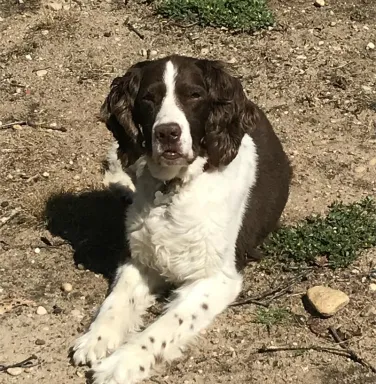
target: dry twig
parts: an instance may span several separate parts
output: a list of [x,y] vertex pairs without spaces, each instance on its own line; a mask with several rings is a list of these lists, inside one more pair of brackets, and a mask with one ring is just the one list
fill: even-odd
[[21,211],[21,209],[19,208],[15,208],[10,214],[9,216],[5,217],[3,217],[0,221],[0,228],[2,227],[11,220],[18,215]]
[[[272,290],[266,291],[258,295],[242,300],[234,302],[231,306],[238,306],[247,304],[251,304],[260,305],[266,307],[268,307],[272,301],[286,294],[294,285],[298,283],[304,278],[308,276],[313,271],[310,269],[299,274],[295,276],[290,280],[286,282],[281,284]],[[261,300],[268,299],[265,301]]]
[[144,40],[145,38],[145,36],[132,25],[129,21],[129,16],[124,22],[124,24],[128,29],[136,34],[140,39]]
[[278,352],[287,351],[298,351],[302,352],[307,351],[313,351],[329,353],[334,354],[340,356],[346,357],[359,364],[369,369],[374,373],[376,373],[376,368],[367,361],[354,352],[354,351],[341,348],[334,348],[325,346],[315,345],[305,346],[307,347],[297,346],[291,346],[275,347],[273,346],[269,347],[265,346],[251,353],[252,354],[261,354]]
[[0,126],[0,129],[6,129],[11,128],[15,125],[19,125],[21,126],[25,125],[29,126],[33,128],[40,128],[47,129],[64,132],[67,132],[67,129],[64,127],[51,125],[51,124],[35,122],[30,120],[25,120],[21,121],[17,121],[9,123],[4,124]]

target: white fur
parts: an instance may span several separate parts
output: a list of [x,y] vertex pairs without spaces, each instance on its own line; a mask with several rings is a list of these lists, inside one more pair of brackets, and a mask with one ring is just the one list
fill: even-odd
[[[174,167],[172,171],[156,165],[151,159],[142,158],[135,166],[135,192],[133,202],[127,211],[126,227],[132,260],[118,269],[117,277],[111,292],[104,302],[88,332],[76,341],[74,348],[74,362],[79,363],[93,363],[94,384],[132,384],[148,377],[158,360],[173,360],[187,344],[236,298],[241,289],[242,279],[235,266],[235,250],[237,235],[240,230],[248,196],[256,182],[257,164],[257,150],[250,135],[245,135],[235,159],[227,167],[209,172],[202,171],[207,159],[198,157],[190,165],[183,167]],[[142,325],[142,315],[153,302],[155,293],[167,282],[178,285],[174,300],[166,307],[166,312],[142,332],[137,332]],[[171,121],[167,117],[175,116],[174,122],[178,122],[182,127],[187,146],[189,129],[174,98],[173,86],[175,75],[172,63],[166,65],[165,80],[167,87],[167,94],[159,116],[158,123]],[[177,176],[183,183],[162,194],[163,182]],[[116,158],[114,162],[114,180],[125,181],[128,188],[128,178],[120,175],[123,171]],[[103,357],[115,350],[113,354],[105,358]]]
[[189,123],[182,109],[179,107],[175,93],[175,79],[178,72],[171,61],[167,61],[164,76],[164,81],[166,88],[166,93],[161,105],[161,107],[156,117],[153,127],[152,137],[153,151],[157,154],[161,154],[161,149],[159,144],[155,137],[155,127],[161,124],[172,123],[177,123],[181,129],[180,146],[182,153],[187,159],[193,159],[192,140],[192,136],[191,136]]
[[[245,135],[236,158],[224,169],[212,172],[202,172],[205,159],[197,158],[181,175],[184,185],[164,196],[159,190],[162,182],[152,177],[147,166],[143,167],[137,178],[134,201],[127,213],[127,231],[132,257],[132,262],[119,268],[117,279],[111,292],[104,302],[88,332],[77,341],[74,347],[74,359],[76,363],[94,363],[94,384],[128,384],[135,383],[149,376],[158,356],[165,361],[179,356],[179,351],[188,343],[237,297],[241,289],[242,278],[235,269],[235,247],[237,235],[240,228],[248,196],[256,180],[257,162],[256,148],[250,136]],[[168,306],[165,313],[144,331],[134,334],[142,325],[141,315],[154,301],[153,291],[160,287],[162,280],[180,285],[175,298]],[[99,364],[97,362],[115,349],[114,353]]]

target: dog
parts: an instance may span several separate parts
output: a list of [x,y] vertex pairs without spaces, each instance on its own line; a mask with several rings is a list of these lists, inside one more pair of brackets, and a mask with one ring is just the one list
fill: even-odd
[[[126,233],[131,256],[129,261],[119,267],[111,289],[87,332],[77,340],[73,348],[73,359],[76,364],[91,364],[94,384],[133,384],[149,377],[156,364],[179,357],[183,348],[189,343],[237,298],[242,288],[242,269],[248,261],[258,255],[257,248],[276,227],[288,199],[292,172],[289,160],[267,117],[254,103],[247,99],[240,81],[229,73],[222,62],[175,55],[152,61],[145,61],[135,64],[121,77],[115,79],[101,110],[103,120],[117,141],[109,155],[105,183],[133,201],[126,211]],[[176,290],[164,313],[149,326],[142,330],[142,316],[153,303],[157,294],[163,290],[166,284],[174,284]]]

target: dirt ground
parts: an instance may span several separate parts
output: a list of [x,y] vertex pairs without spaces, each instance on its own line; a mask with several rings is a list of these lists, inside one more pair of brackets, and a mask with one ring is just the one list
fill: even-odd
[[[102,302],[124,241],[123,207],[119,201],[101,189],[102,162],[111,139],[110,134],[97,119],[99,107],[109,89],[111,79],[142,58],[142,50],[150,50],[154,58],[174,53],[224,59],[239,74],[250,97],[266,111],[292,160],[295,174],[290,199],[284,217],[285,222],[293,222],[312,212],[323,212],[333,200],[353,201],[376,192],[376,167],[371,160],[376,157],[376,49],[366,49],[370,42],[376,43],[376,4],[374,0],[328,1],[325,8],[315,8],[310,0],[269,1],[279,24],[274,28],[251,36],[192,26],[185,28],[156,18],[146,3],[130,0],[127,5],[115,0],[66,0],[62,10],[47,9],[44,0],[0,0],[0,220],[0,363],[12,364],[36,354],[41,364],[15,377],[0,371],[0,383],[76,384],[85,382],[85,368],[71,366],[68,356],[69,348],[88,323],[94,309]],[[376,366],[376,293],[370,291],[366,276],[376,264],[376,249],[363,254],[351,268],[334,272],[324,268],[313,270],[309,276],[271,304],[273,308],[287,309],[297,316],[286,322],[269,326],[260,323],[259,307],[254,305],[232,307],[219,317],[183,359],[161,369],[148,383],[196,383],[281,384],[285,383],[328,384],[376,384],[376,374],[347,358],[323,352],[294,351],[266,354],[253,354],[261,346],[336,346],[327,330],[332,324],[351,336],[347,345]],[[320,283],[341,289],[350,296],[350,304],[334,317],[326,320],[313,317],[304,308],[302,298],[307,288]],[[295,272],[282,266],[268,267],[252,263],[247,269],[243,296],[260,294],[291,278]],[[142,35],[143,39],[124,25],[127,18]],[[74,288],[69,294],[61,290],[62,283],[70,283]],[[39,122],[43,125],[11,125],[7,122]],[[37,315],[37,306],[43,306],[48,314]]]

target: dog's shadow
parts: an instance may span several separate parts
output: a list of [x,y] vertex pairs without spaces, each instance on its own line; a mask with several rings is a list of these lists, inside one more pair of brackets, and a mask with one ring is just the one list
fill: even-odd
[[125,202],[109,190],[98,190],[78,194],[66,193],[54,194],[47,200],[44,213],[48,229],[52,235],[61,237],[71,244],[74,250],[74,263],[82,265],[93,272],[102,274],[111,281],[118,265],[129,257],[129,253],[126,242],[125,227],[125,213],[127,206]]

